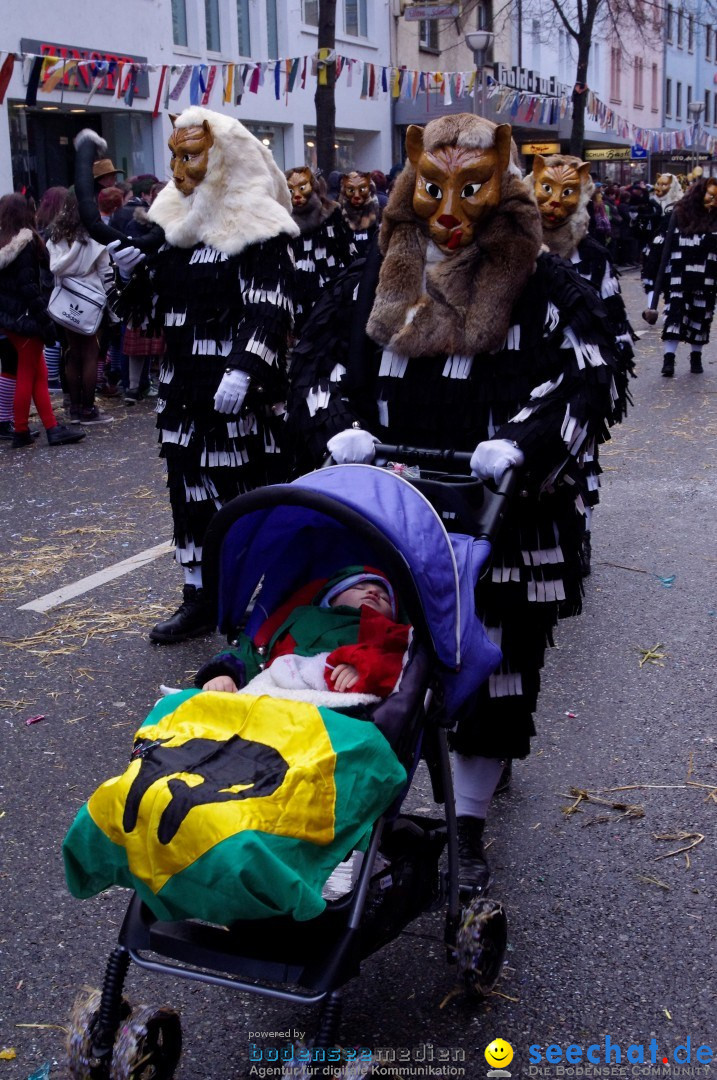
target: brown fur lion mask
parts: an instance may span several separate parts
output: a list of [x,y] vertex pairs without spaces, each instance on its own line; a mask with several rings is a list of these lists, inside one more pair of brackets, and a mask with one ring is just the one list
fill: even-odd
[[[367,328],[370,338],[403,356],[414,357],[447,354],[472,355],[501,348],[509,327],[512,309],[534,270],[542,242],[541,222],[534,196],[522,181],[509,125],[498,125],[472,114],[458,114],[431,121],[422,131],[422,150],[429,154],[449,148],[471,151],[494,151],[499,145],[501,166],[499,202],[488,209],[477,224],[471,243],[444,257],[430,240],[427,221],[413,210],[418,171],[410,159],[397,180],[384,211],[379,244],[384,257],[375,300]],[[417,129],[410,129],[415,160]]]

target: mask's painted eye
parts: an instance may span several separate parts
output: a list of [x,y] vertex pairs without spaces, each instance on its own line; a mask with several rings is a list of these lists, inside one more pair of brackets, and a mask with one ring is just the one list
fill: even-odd
[[549,195],[552,194],[552,188],[549,184],[545,183],[544,183],[542,184],[541,185],[542,189],[545,193]]
[[480,190],[482,186],[480,183],[474,182],[473,183],[469,183],[464,186],[461,192],[461,198],[469,198],[475,196]]
[[436,184],[432,182],[428,181],[425,186],[426,193],[432,198],[437,199],[442,199],[442,189]]
[[562,195],[565,199],[565,197],[569,197],[574,193],[574,189],[568,187],[563,190]]

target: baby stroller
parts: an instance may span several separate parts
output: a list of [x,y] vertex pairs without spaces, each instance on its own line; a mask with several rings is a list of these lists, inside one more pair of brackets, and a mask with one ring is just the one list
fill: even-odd
[[[302,583],[354,563],[380,566],[392,582],[415,632],[398,691],[373,707],[370,718],[386,738],[411,778],[421,757],[427,764],[435,801],[445,807],[442,819],[400,812],[405,791],[373,825],[357,879],[344,897],[328,901],[322,914],[298,925],[291,916],[245,920],[222,926],[194,919],[162,920],[134,892],[107,967],[102,991],[83,998],[75,1005],[68,1042],[70,1076],[84,1080],[121,1080],[132,1077],[171,1080],[182,1052],[179,1015],[171,1009],[131,1008],[122,993],[130,962],[149,970],[305,1005],[320,1004],[321,1012],[309,1059],[313,1066],[337,1042],[342,987],[360,972],[361,961],[392,940],[419,914],[446,904],[445,937],[448,961],[457,965],[469,991],[482,996],[494,986],[502,966],[507,930],[503,906],[484,897],[459,899],[456,826],[446,730],[501,658],[475,615],[474,590],[516,479],[508,474],[496,493],[458,471],[466,468],[470,455],[378,446],[377,465],[392,459],[421,463],[421,477],[368,465],[329,466],[287,484],[252,491],[224,507],[214,518],[205,546],[205,587],[216,604],[217,624],[231,642],[240,625],[248,635]],[[439,860],[447,848],[447,870],[441,873]],[[427,465],[443,471],[426,473]]]

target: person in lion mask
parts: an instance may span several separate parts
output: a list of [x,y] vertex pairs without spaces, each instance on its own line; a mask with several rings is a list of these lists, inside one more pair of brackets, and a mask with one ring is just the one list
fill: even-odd
[[397,180],[384,212],[379,241],[363,268],[349,268],[318,302],[291,357],[292,388],[288,419],[307,455],[302,464],[319,461],[328,451],[338,463],[373,461],[376,436],[389,443],[472,452],[471,471],[482,480],[499,483],[508,467],[520,468],[520,496],[513,500],[494,550],[492,567],[477,589],[478,609],[490,636],[502,649],[503,661],[451,732],[459,836],[460,886],[465,895],[484,893],[491,878],[482,840],[487,809],[506,760],[528,755],[544,657],[559,616],[581,611],[580,543],[584,530],[584,472],[598,445],[627,408],[627,377],[612,327],[597,293],[567,262],[544,251],[541,219],[533,191],[522,180],[510,128],[464,113],[408,128],[406,142],[408,162]]
[[[291,216],[291,203],[285,178],[268,151],[239,121],[194,105],[175,117],[168,142],[172,180],[153,201],[147,216],[155,234],[136,241],[89,220],[90,231],[108,242],[125,283],[120,312],[132,324],[163,332],[166,342],[156,407],[161,455],[166,461],[176,557],[184,572],[184,596],[178,611],[152,628],[149,639],[166,645],[214,630],[212,614],[202,592],[202,544],[214,512],[235,496],[262,485],[285,479],[288,466],[282,449],[287,388],[286,355],[294,308],[294,262],[289,243],[300,232]],[[80,144],[98,139],[93,131],[79,136],[77,184],[82,184]],[[89,199],[82,200],[86,218],[93,214]]]

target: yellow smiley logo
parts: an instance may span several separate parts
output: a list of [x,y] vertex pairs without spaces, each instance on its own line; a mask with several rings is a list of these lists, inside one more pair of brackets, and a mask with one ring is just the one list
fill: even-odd
[[492,1041],[485,1050],[485,1058],[489,1065],[495,1068],[500,1068],[510,1065],[514,1055],[512,1046],[505,1040],[499,1038]]

